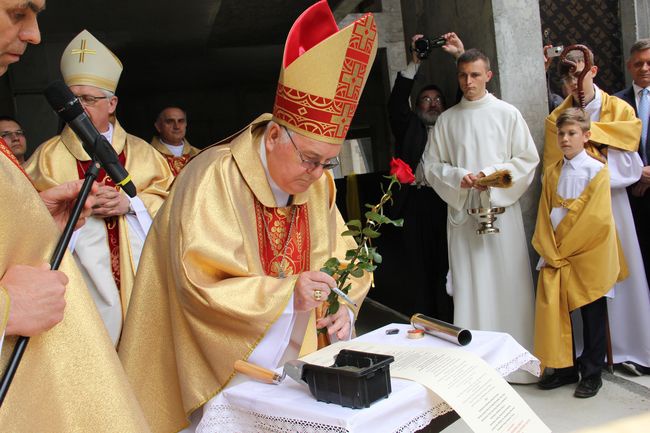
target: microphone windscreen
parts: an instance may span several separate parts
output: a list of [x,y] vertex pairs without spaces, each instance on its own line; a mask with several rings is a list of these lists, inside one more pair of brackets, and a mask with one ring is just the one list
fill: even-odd
[[53,82],[45,89],[44,93],[47,100],[51,106],[62,118],[66,123],[71,121],[81,114],[84,110],[80,103],[75,103],[76,98],[67,85],[62,81],[58,80]]

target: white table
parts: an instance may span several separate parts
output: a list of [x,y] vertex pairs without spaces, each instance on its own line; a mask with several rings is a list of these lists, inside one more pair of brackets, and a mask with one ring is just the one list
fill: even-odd
[[[392,392],[388,398],[378,401],[364,409],[352,409],[316,401],[310,393],[308,387],[287,378],[279,385],[269,385],[250,380],[228,388],[205,406],[203,418],[196,432],[201,433],[231,432],[244,433],[260,432],[269,433],[366,433],[389,432],[412,433],[424,428],[434,419],[453,410],[443,400],[418,383],[399,379],[391,379]],[[357,340],[383,344],[453,348],[469,351],[479,356],[505,377],[519,368],[539,376],[540,365],[538,360],[521,346],[508,334],[482,331],[472,331],[473,340],[469,345],[462,347],[431,336],[416,340],[406,339],[406,330],[412,326],[403,324],[392,324],[360,336]],[[386,335],[385,330],[397,327],[401,332],[394,335]]]

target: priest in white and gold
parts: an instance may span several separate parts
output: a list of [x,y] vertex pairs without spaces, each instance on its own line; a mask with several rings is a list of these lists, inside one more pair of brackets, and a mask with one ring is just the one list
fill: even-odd
[[201,151],[191,145],[186,137],[187,123],[187,115],[185,111],[179,107],[170,106],[163,109],[159,114],[154,124],[157,134],[152,139],[151,144],[167,161],[174,176],[177,176],[180,172],[191,159]]
[[[71,242],[71,249],[114,344],[118,343],[142,247],[153,217],[166,197],[173,177],[165,159],[146,142],[125,132],[114,115],[117,104],[115,92],[122,69],[119,59],[89,32],[84,30],[71,41],[64,51],[61,60],[61,72],[66,83],[81,102],[96,128],[112,145],[136,186],[137,196],[131,199],[117,187],[102,169],[98,177],[99,184],[98,205],[84,227],[76,232]],[[67,125],[61,134],[41,144],[24,167],[37,189],[42,190],[68,181],[83,178],[91,159],[85,151],[80,140]]]
[[[273,113],[262,115],[236,135],[200,153],[178,177],[154,224],[145,246],[119,352],[128,375],[154,432],[175,432],[202,418],[202,405],[208,409],[223,388],[233,383],[233,363],[241,358],[270,369],[317,348],[317,327],[326,328],[332,338],[348,339],[352,334],[356,312],[343,305],[336,314],[317,320],[314,311],[325,300],[336,281],[319,270],[332,255],[344,260],[346,250],[356,247],[352,238],[339,235],[346,229],[335,203],[336,192],[331,172],[353,116],[376,51],[377,36],[373,16],[367,14],[339,32],[326,1],[321,1],[302,14],[289,33]],[[353,280],[350,297],[360,306],[370,285],[367,276]]]

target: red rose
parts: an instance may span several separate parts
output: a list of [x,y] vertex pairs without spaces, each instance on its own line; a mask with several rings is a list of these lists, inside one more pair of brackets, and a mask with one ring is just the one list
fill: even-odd
[[406,184],[410,184],[415,181],[415,177],[410,166],[402,160],[398,158],[392,158],[390,164],[390,175],[395,175],[397,179],[400,183]]

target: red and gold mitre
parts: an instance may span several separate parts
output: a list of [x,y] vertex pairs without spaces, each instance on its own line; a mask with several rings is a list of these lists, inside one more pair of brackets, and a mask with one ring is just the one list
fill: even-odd
[[374,16],[368,13],[340,31],[326,0],[321,0],[305,11],[294,23],[287,38],[273,112],[273,120],[302,135],[325,142],[336,144],[342,143],[347,133],[377,50],[377,35]]

